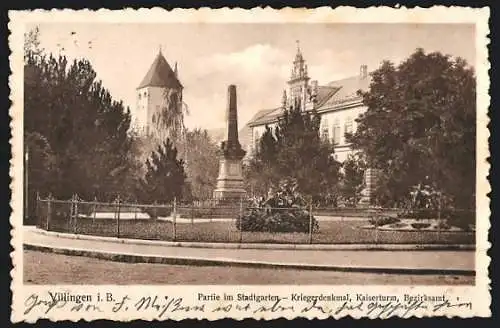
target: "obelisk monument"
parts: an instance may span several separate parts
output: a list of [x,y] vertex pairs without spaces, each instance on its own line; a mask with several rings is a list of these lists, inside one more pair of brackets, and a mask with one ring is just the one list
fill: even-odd
[[227,119],[227,139],[221,143],[219,151],[219,174],[216,187],[214,191],[214,198],[221,200],[228,199],[233,199],[242,197],[245,193],[242,171],[242,160],[246,153],[242,148],[239,142],[238,137],[237,108],[236,86],[231,84],[228,88],[228,99],[226,121]]

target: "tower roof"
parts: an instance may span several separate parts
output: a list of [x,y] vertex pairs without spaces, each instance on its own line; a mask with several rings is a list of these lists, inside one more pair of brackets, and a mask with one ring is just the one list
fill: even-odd
[[301,51],[300,47],[300,43],[299,40],[296,41],[297,45],[297,50],[294,62],[299,62],[304,61]]
[[170,66],[165,58],[160,51],[154,61],[146,75],[143,79],[137,88],[138,89],[150,86],[156,87],[175,88],[181,88],[183,87],[176,75]]

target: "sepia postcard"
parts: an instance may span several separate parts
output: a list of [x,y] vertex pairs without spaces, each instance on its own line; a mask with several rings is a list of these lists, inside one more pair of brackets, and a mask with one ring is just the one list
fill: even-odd
[[489,9],[460,7],[394,8],[323,7],[314,9],[297,8],[211,9],[38,10],[9,12],[11,149],[12,231],[12,321],[112,320],[255,319],[299,318],[480,317],[491,317],[488,231],[490,226],[488,142],[489,78]]

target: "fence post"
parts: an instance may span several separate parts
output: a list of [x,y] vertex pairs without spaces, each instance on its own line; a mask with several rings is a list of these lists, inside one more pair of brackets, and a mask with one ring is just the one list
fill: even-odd
[[173,204],[173,211],[172,215],[173,223],[172,227],[173,229],[173,241],[176,241],[176,210],[177,212],[176,203],[176,197],[174,197]]
[[117,221],[117,238],[120,238],[120,200],[121,202],[119,194],[116,201],[117,203],[116,215]]
[[[35,211],[35,215],[37,222],[40,222],[40,209],[39,211],[40,203],[39,205],[40,199],[40,195],[38,191],[36,191],[36,196]],[[40,225],[39,225],[40,227],[42,226]]]
[[174,242],[177,238],[177,197],[174,197],[174,205],[172,219],[172,229],[173,229],[172,233],[173,233],[172,239]]
[[49,194],[48,198],[47,199],[47,212],[46,225],[46,229],[48,232],[50,227],[49,223],[50,225],[52,206],[52,194]]
[[312,201],[309,206],[309,244],[312,244],[313,225],[312,207]]
[[239,239],[239,243],[242,243],[242,227],[243,209],[243,197],[240,197],[240,201],[239,216],[238,221]]
[[75,194],[75,205],[74,214],[73,229],[73,233],[77,233],[78,210],[79,198],[77,194]]
[[153,204],[153,215],[154,219],[158,219],[157,203],[156,199]]
[[67,224],[67,232],[70,233],[71,231],[71,227],[73,218],[74,204],[75,195],[73,194],[70,200],[70,213],[69,218]]
[[441,240],[441,206],[442,206],[441,201],[441,193],[439,193],[438,198],[438,236],[437,238],[439,243]]
[[192,202],[191,205],[191,224],[193,227],[194,223],[194,202]]
[[134,219],[137,220],[137,216],[138,204],[137,200],[135,201],[134,212]]
[[97,205],[97,198],[95,195],[94,200],[93,209],[93,213],[92,224],[96,223],[95,222],[96,217]]

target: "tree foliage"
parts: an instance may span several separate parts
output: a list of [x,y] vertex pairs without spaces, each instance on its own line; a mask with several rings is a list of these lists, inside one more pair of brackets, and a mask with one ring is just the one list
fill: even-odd
[[217,146],[210,138],[206,130],[196,129],[192,130],[186,130],[183,138],[177,142],[177,147],[181,152],[180,157],[185,161],[186,173],[192,198],[197,199],[207,199],[212,197],[212,193],[215,188],[219,165],[217,150]]
[[[25,135],[36,133],[46,141],[46,149],[50,149],[55,162],[54,167],[57,172],[49,183],[45,182],[37,185],[41,193],[52,191],[55,197],[68,198],[75,193],[86,199],[97,197],[103,199],[120,192],[130,170],[130,146],[131,142],[128,132],[130,121],[130,115],[121,102],[114,101],[110,94],[96,78],[96,74],[89,61],[83,59],[75,60],[70,64],[65,56],[46,55],[39,51],[36,33],[30,37],[32,46],[25,45],[24,116]],[[40,175],[33,179],[43,179]]]
[[155,130],[158,137],[162,141],[168,138],[172,140],[175,143],[181,140],[186,130],[184,122],[184,115],[189,115],[188,106],[182,101],[182,89],[163,88],[163,97],[160,112],[154,115],[153,120]]
[[143,180],[141,181],[139,190],[137,192],[141,202],[146,203],[158,202],[163,204],[171,202],[174,198],[181,199],[186,177],[184,169],[184,161],[177,158],[178,153],[176,148],[171,140],[167,138],[165,142],[157,147],[146,162],[147,171]]
[[28,56],[39,56],[42,54],[43,50],[40,45],[40,32],[38,26],[33,29],[28,31],[24,36],[24,54],[25,60],[26,60]]
[[280,176],[276,160],[277,160],[277,142],[274,135],[273,129],[266,125],[266,130],[261,137],[253,155],[245,165],[244,168],[244,176],[248,191],[252,194],[265,195],[271,187],[279,182]]
[[354,148],[362,151],[366,156],[369,165],[379,171],[376,195],[379,202],[388,205],[403,201],[407,197],[411,187],[421,183],[426,179],[430,180],[434,188],[452,197],[456,206],[474,206],[475,180],[475,147],[476,137],[475,78],[474,71],[463,59],[450,57],[437,52],[427,54],[421,49],[417,49],[410,57],[397,66],[387,60],[372,75],[372,80],[369,91],[361,93],[364,103],[369,109],[356,120],[359,124],[356,132],[348,137]]
[[267,128],[261,139],[256,153],[250,164],[248,175],[252,175],[263,186],[275,185],[284,178],[291,178],[297,181],[299,191],[303,194],[314,199],[325,198],[328,194],[335,193],[339,178],[339,170],[340,164],[333,158],[334,146],[327,141],[321,139],[319,134],[320,124],[320,116],[315,112],[301,112],[299,103],[284,112],[275,129]]
[[359,156],[354,155],[350,155],[342,164],[343,170],[342,178],[340,184],[339,191],[344,203],[349,206],[354,207],[358,204],[363,190],[365,186],[364,175],[366,168],[366,164],[363,159]]

